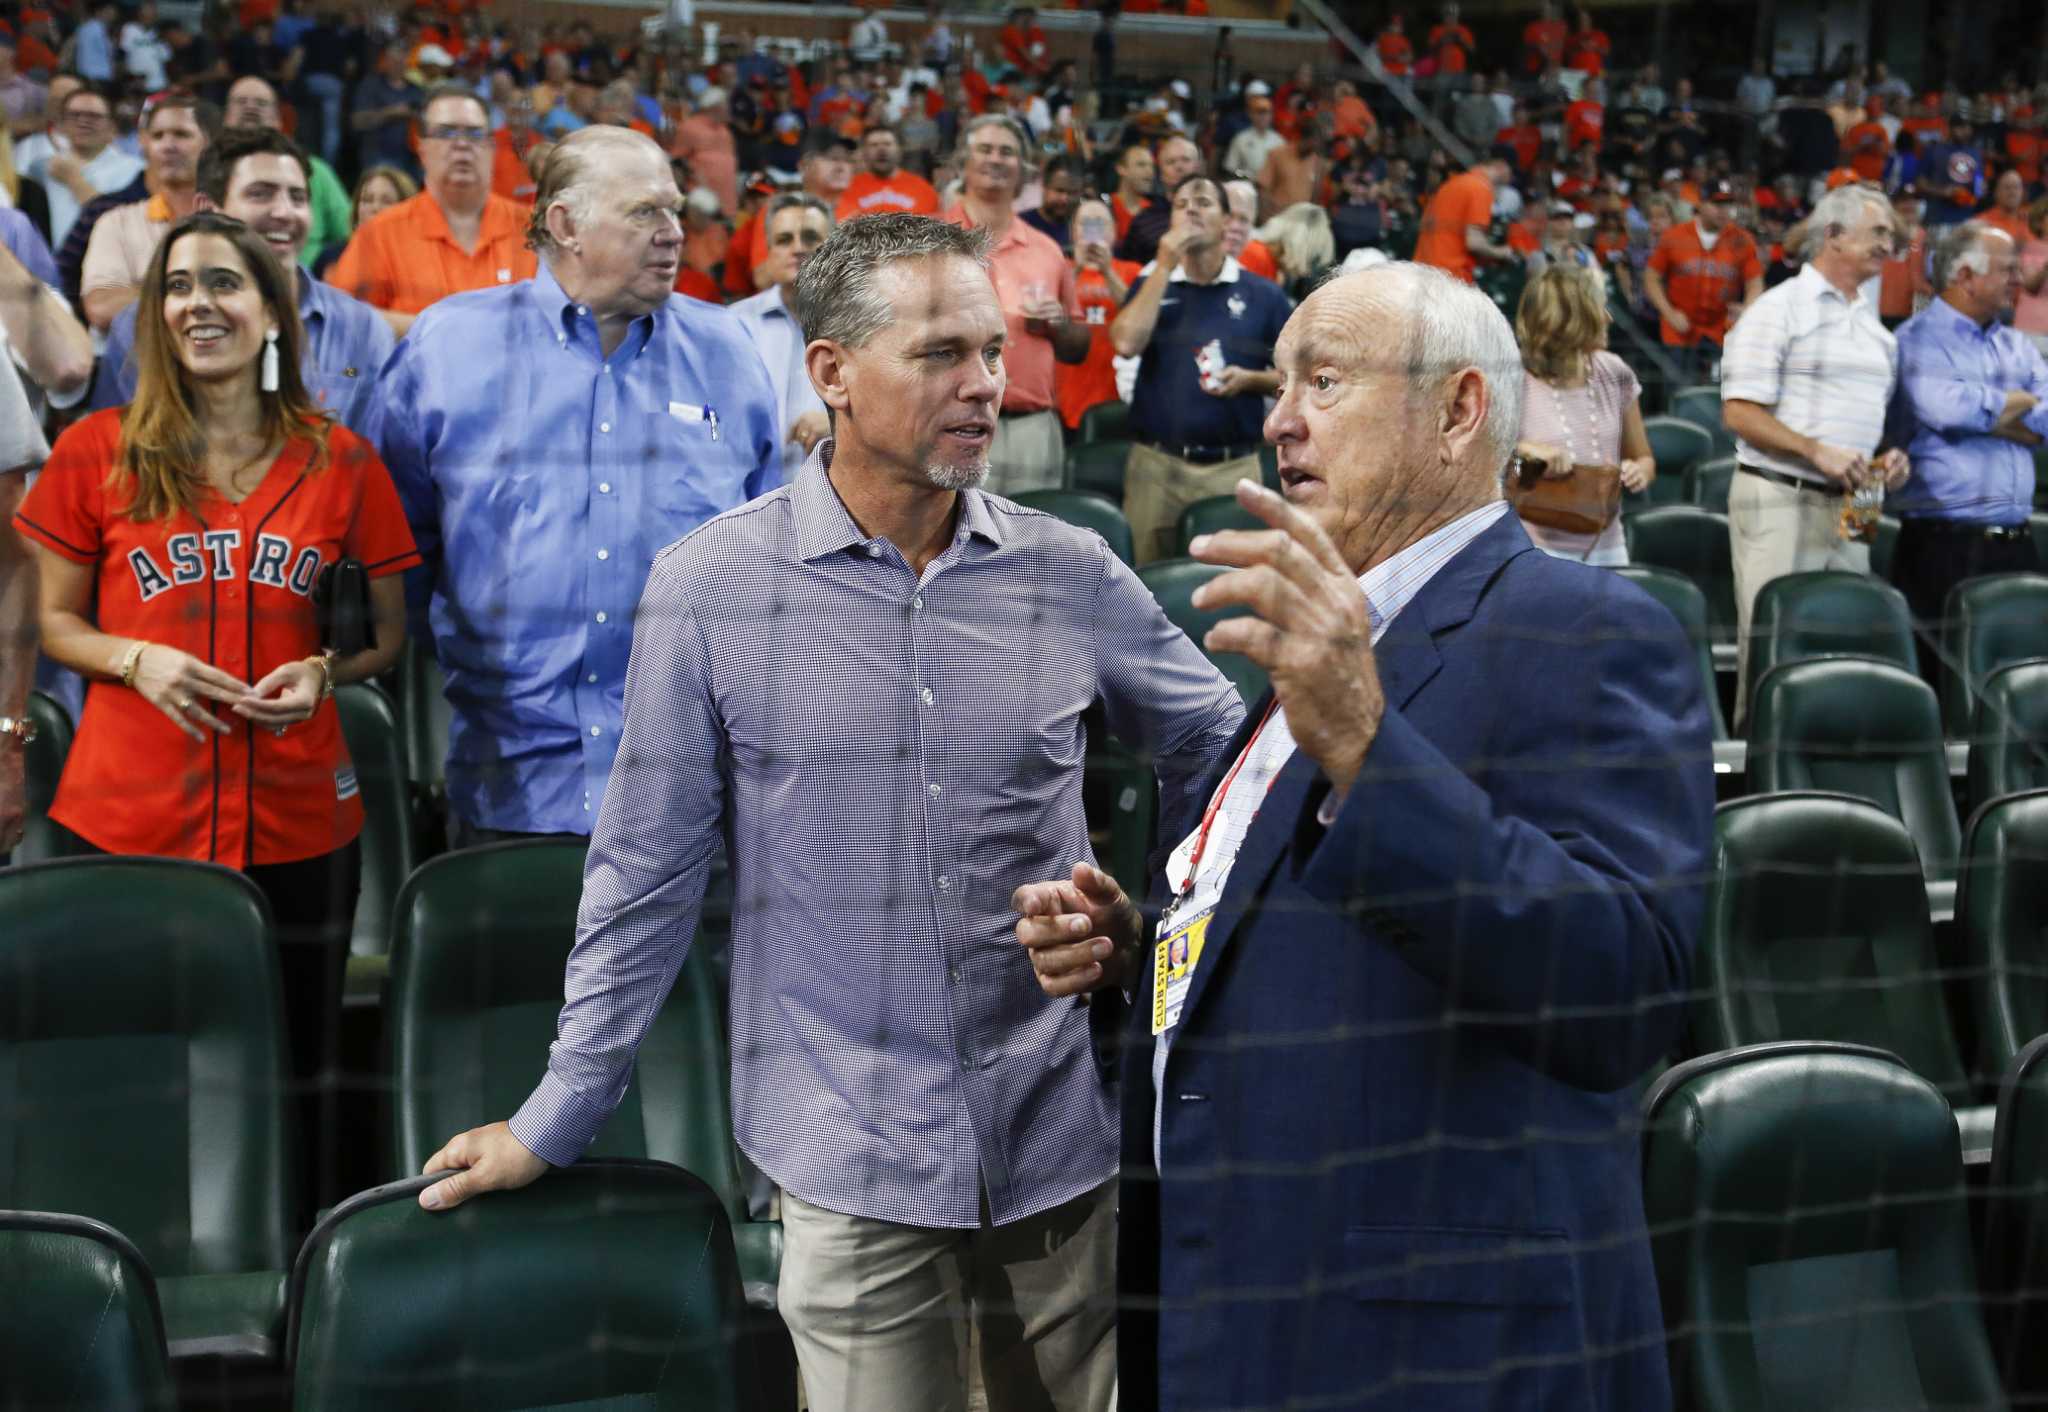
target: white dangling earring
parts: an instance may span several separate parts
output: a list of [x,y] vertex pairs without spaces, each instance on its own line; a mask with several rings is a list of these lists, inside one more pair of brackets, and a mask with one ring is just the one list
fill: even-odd
[[279,390],[279,363],[277,347],[278,331],[273,329],[266,333],[260,372],[260,387],[263,392],[274,393]]

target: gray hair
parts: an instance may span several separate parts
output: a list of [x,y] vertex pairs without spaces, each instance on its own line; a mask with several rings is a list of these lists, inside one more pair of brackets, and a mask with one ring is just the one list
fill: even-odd
[[1232,179],[1222,183],[1227,212],[1231,197],[1242,195],[1249,200],[1255,217],[1258,204],[1258,192],[1254,182],[1243,179]]
[[849,348],[860,348],[892,321],[895,310],[878,288],[876,275],[886,265],[901,261],[951,256],[969,258],[985,271],[989,264],[989,240],[986,232],[923,216],[890,214],[853,219],[839,226],[805,263],[795,285],[795,310],[799,324],[809,340],[829,340]]
[[1034,144],[1023,124],[1006,114],[988,113],[971,119],[962,130],[957,141],[960,152],[960,162],[964,169],[965,150],[975,133],[990,127],[1000,127],[1014,137],[1019,145],[1019,191],[1029,181],[1034,169],[1033,156]]
[[596,215],[598,189],[608,180],[600,159],[604,150],[644,149],[656,155],[666,167],[668,157],[652,140],[628,128],[597,124],[578,129],[554,143],[541,164],[535,198],[529,215],[526,244],[541,255],[552,251],[555,243],[546,225],[547,212],[556,205],[564,206],[579,225],[592,221]]
[[828,231],[835,223],[834,213],[831,207],[819,198],[803,192],[784,192],[772,198],[763,212],[761,227],[764,233],[771,227],[775,217],[785,211],[793,209],[804,209],[818,212],[826,218]]
[[2006,233],[1981,221],[1971,220],[1956,225],[1941,237],[1933,252],[1931,278],[1936,293],[1944,292],[1964,269],[1981,276],[1989,273],[1991,260],[1984,241],[1991,236],[2005,237]]
[[1809,260],[1821,253],[1829,234],[1850,231],[1870,208],[1878,208],[1889,216],[1891,209],[1888,198],[1873,188],[1850,182],[1827,193],[1817,204],[1809,217],[1804,253]]

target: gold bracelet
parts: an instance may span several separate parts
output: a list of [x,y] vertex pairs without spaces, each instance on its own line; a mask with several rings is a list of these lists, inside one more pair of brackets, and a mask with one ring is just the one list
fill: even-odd
[[322,672],[322,685],[319,700],[324,701],[330,699],[334,692],[333,669],[333,659],[330,653],[321,653],[304,659],[307,663],[317,665]]
[[138,640],[131,643],[122,660],[119,672],[120,685],[133,689],[135,675],[142,655],[149,643]]

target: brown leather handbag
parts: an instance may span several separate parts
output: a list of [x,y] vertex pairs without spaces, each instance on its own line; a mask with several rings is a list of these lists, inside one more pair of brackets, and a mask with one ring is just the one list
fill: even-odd
[[1570,476],[1546,478],[1547,462],[1539,458],[1516,456],[1507,483],[1508,497],[1515,511],[1525,522],[1557,531],[1578,534],[1599,534],[1619,513],[1621,493],[1620,467],[1612,464],[1576,464]]

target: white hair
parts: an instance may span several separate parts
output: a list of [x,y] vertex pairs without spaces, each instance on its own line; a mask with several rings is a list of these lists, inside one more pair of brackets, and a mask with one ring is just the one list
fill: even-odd
[[1815,206],[1809,218],[1805,253],[1808,260],[1819,255],[1830,233],[1844,233],[1854,228],[1870,209],[1877,208],[1889,215],[1891,208],[1888,197],[1872,188],[1856,183],[1847,183],[1825,194]]
[[1242,196],[1248,201],[1255,216],[1258,204],[1258,195],[1256,186],[1252,181],[1241,179],[1233,179],[1221,183],[1225,198],[1227,211],[1229,200],[1233,197]]
[[1956,225],[1943,235],[1935,247],[1932,259],[1931,279],[1936,293],[1945,292],[1958,274],[1965,270],[1980,276],[1990,273],[1991,254],[1986,245],[1986,239],[1993,236],[2010,239],[2006,232],[1975,219]]

